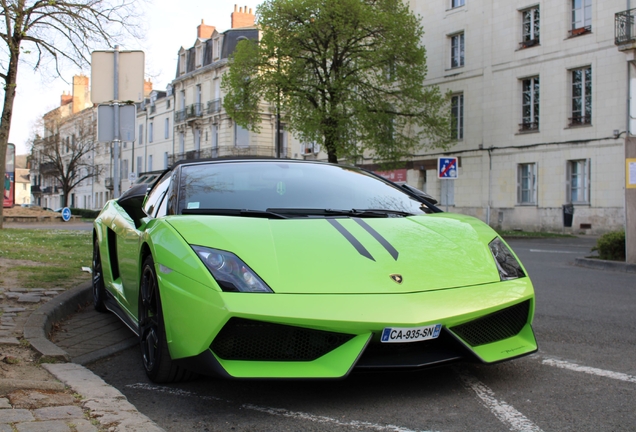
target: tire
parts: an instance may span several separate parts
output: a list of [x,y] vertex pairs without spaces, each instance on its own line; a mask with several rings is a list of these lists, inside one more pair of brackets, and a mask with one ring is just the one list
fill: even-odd
[[143,365],[149,379],[156,383],[166,383],[183,381],[191,378],[193,374],[189,371],[178,366],[173,363],[168,350],[159,290],[153,257],[149,255],[143,262],[140,287],[139,310],[139,322],[140,344]]
[[107,312],[105,305],[106,293],[104,285],[103,272],[98,238],[97,237],[94,241],[92,264],[92,280],[93,302],[95,310],[102,312]]

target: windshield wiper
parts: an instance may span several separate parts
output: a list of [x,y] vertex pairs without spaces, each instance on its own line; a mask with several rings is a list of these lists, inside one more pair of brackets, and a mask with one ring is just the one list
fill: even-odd
[[182,209],[182,215],[209,215],[232,216],[236,216],[260,218],[279,219],[286,219],[288,217],[268,210],[236,209],[199,208],[195,209]]
[[300,215],[305,216],[345,216],[367,218],[384,218],[392,216],[411,216],[414,214],[402,211],[383,209],[351,209],[347,210],[341,209],[324,209],[302,208],[269,208],[266,210],[280,214]]

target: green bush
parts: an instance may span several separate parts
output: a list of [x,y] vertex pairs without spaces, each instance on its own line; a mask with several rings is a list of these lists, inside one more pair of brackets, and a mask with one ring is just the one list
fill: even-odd
[[78,208],[71,208],[71,214],[74,215],[79,216],[83,218],[93,219],[97,217],[99,213],[99,210],[95,210]]
[[625,261],[625,251],[626,239],[624,231],[615,231],[602,235],[597,241],[596,246],[592,248],[592,251],[598,251],[600,258],[606,260]]

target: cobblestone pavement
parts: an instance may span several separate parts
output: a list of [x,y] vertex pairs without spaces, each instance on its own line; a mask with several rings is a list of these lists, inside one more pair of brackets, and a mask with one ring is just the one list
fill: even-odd
[[[80,432],[161,431],[161,429],[126,400],[125,396],[85,368],[77,364],[59,362],[59,356],[49,357],[38,348],[33,350],[34,340],[25,338],[26,333],[32,332],[32,318],[45,309],[49,312],[71,307],[77,312],[76,298],[71,302],[65,289],[50,289],[0,288],[0,432]],[[62,335],[69,353],[62,357],[69,358],[79,353],[91,356],[107,354],[112,349],[118,350],[120,345],[134,343],[135,339],[130,331],[111,321],[115,318],[109,314],[98,314],[80,324],[78,329],[71,328]],[[93,336],[106,329],[107,337],[100,338],[101,344],[92,343],[82,332]],[[86,284],[73,290],[86,293],[90,285]],[[76,320],[88,316],[80,312],[73,315]],[[57,350],[64,353],[63,349],[51,344]],[[42,326],[41,333],[49,331]],[[92,310],[89,304],[84,310]]]
[[138,337],[129,329],[113,313],[100,313],[90,306],[73,315],[60,323],[51,336],[51,341],[64,350],[70,355],[72,362],[84,365],[125,349],[138,345]]

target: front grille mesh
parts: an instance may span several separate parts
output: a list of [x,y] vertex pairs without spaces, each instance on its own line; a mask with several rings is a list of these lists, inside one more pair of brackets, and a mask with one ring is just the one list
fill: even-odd
[[354,337],[353,335],[329,332],[297,327],[237,318],[231,318],[214,340],[211,346],[213,352],[221,358],[227,360],[282,361],[312,361],[342,345]]
[[451,328],[450,330],[470,345],[475,346],[483,345],[505,339],[513,336],[519,333],[527,322],[530,306],[530,301],[528,300],[518,304],[477,319]]

